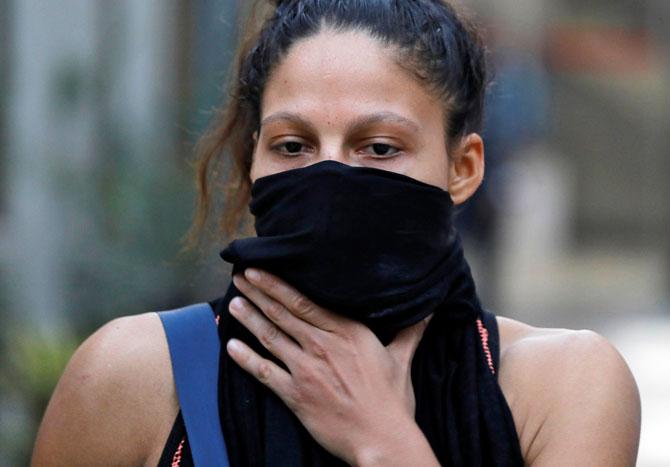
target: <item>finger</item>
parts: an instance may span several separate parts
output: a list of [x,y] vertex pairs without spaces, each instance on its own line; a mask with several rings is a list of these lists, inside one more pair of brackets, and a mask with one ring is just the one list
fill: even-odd
[[318,330],[306,322],[293,315],[286,307],[266,294],[248,281],[241,274],[233,276],[233,282],[238,289],[261,310],[263,314],[285,332],[285,333],[293,338],[303,347],[310,339],[310,334]]
[[232,339],[227,342],[226,348],[232,359],[241,367],[274,392],[287,403],[293,399],[292,396],[294,389],[291,375],[273,362],[261,357],[248,346],[242,342],[236,339]]
[[248,301],[241,297],[236,297],[229,303],[229,309],[232,315],[250,331],[261,343],[264,347],[290,367],[292,363],[298,361],[301,357],[302,349],[280,329],[270,321]]
[[329,312],[318,306],[298,291],[277,277],[267,272],[256,269],[249,268],[245,270],[245,277],[254,285],[258,287],[269,296],[285,306],[291,313],[306,322],[326,331],[334,332],[339,328],[340,322],[339,318],[333,313]]
[[401,330],[387,347],[387,348],[398,360],[407,364],[411,363],[412,360],[419,343],[429,322],[433,315],[432,314],[417,323]]

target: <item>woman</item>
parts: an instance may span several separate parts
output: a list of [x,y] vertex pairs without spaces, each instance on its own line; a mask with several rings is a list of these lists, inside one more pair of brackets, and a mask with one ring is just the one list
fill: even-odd
[[[480,185],[484,171],[484,146],[479,131],[486,81],[484,50],[474,29],[449,4],[436,0],[399,1],[377,0],[280,0],[260,29],[240,51],[240,63],[228,112],[203,143],[200,167],[201,211],[196,223],[202,225],[209,205],[209,186],[226,148],[234,156],[234,190],[228,197],[228,226],[238,226],[240,209],[250,200],[258,237],[234,241],[221,254],[233,267],[233,280],[223,297],[211,303],[223,344],[217,390],[222,429],[231,465],[563,465],[634,466],[639,435],[639,398],[633,377],[615,348],[593,332],[535,328],[507,318],[495,317],[481,308],[451,220],[452,207],[466,201]],[[174,385],[168,348],[158,315],[149,313],[112,320],[90,337],[74,355],[54,393],[38,434],[33,461],[37,465],[193,465]]]

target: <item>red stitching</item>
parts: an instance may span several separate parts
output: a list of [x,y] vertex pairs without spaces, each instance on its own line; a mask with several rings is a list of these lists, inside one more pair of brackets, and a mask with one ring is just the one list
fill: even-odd
[[487,363],[492,373],[495,374],[495,369],[493,363],[492,355],[489,348],[488,343],[488,336],[489,338],[488,330],[484,326],[481,319],[477,319],[477,326],[480,337],[482,344],[482,346],[486,356]]
[[182,452],[186,437],[184,437],[179,444],[175,453],[173,457],[171,467],[179,467],[181,462],[182,456]]

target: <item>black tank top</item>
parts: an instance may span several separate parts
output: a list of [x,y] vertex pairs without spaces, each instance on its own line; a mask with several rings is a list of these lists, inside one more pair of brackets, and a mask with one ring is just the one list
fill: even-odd
[[[174,423],[159,461],[158,467],[194,467],[185,427],[181,412],[179,411]],[[483,353],[486,359],[486,363],[495,375],[499,367],[500,352],[498,324],[494,314],[483,309],[481,317],[477,322]],[[217,305],[221,298],[210,303],[213,310],[218,310]]]

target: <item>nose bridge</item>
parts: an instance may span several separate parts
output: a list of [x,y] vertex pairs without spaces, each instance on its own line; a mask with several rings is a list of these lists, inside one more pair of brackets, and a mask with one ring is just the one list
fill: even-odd
[[341,136],[333,135],[323,138],[320,145],[319,152],[319,160],[332,160],[343,163],[350,164],[352,159],[349,156],[348,151]]

